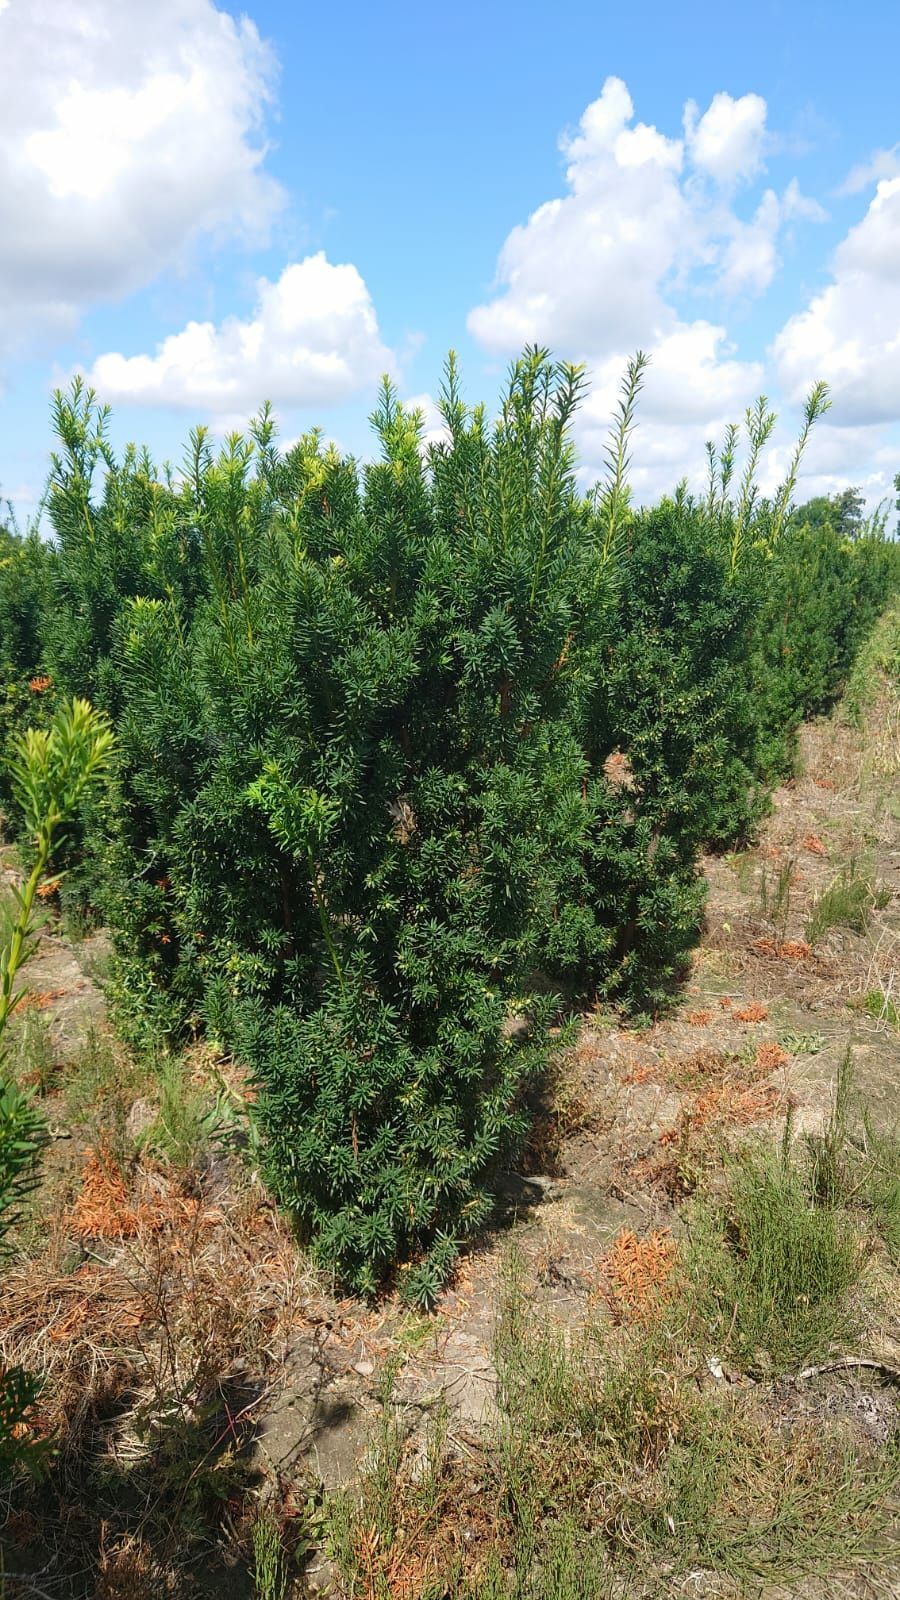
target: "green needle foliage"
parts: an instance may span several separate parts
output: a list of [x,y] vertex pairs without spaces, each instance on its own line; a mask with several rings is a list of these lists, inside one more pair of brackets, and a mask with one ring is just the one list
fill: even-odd
[[[194,431],[180,474],[157,470],[144,451],[112,454],[106,413],[79,382],[54,404],[57,441],[47,499],[57,541],[38,555],[39,668],[57,692],[89,694],[114,721],[118,746],[112,804],[69,833],[67,865],[111,927],[117,951],[115,991],[122,1023],[160,1039],[199,1025],[242,1058],[257,1080],[255,1111],[267,1177],[327,1265],[368,1293],[403,1263],[403,1291],[427,1305],[461,1245],[490,1215],[494,1177],[526,1135],[532,1089],[548,1058],[551,1022],[583,996],[605,995],[644,1012],[662,1006],[696,937],[703,909],[698,852],[748,832],[809,702],[832,695],[898,567],[887,542],[798,528],[789,508],[803,446],[826,398],[814,391],[787,483],[770,503],[757,493],[756,470],[774,421],[764,398],[748,415],[746,465],[736,426],[712,455],[710,495],[696,502],[683,486],[653,509],[634,509],[627,477],[646,359],[638,354],[625,372],[600,486],[581,492],[571,434],[585,384],[581,371],[532,348],[514,366],[496,418],[466,404],[452,357],[445,372],[440,440],[425,446],[422,419],[385,384],[373,419],[379,458],[363,467],[312,432],[281,453],[269,409],[215,452],[204,429]],[[832,578],[817,592],[808,578],[811,548]]]
[[255,1592],[259,1600],[285,1600],[288,1590],[288,1579],[286,1575],[282,1540],[278,1524],[270,1511],[263,1511],[254,1524],[252,1537],[253,1549]]

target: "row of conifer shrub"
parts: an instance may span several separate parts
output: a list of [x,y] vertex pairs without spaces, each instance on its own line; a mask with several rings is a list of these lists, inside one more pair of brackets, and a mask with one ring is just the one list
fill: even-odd
[[[736,437],[710,456],[710,493],[698,500],[683,488],[646,511],[632,510],[625,477],[643,358],[630,365],[612,438],[607,481],[580,492],[570,431],[583,386],[579,372],[533,349],[516,364],[497,420],[464,404],[451,360],[442,395],[445,438],[425,449],[421,422],[386,385],[373,421],[381,453],[364,467],[310,433],[282,454],[269,411],[218,448],[197,429],[180,472],[158,471],[144,451],[111,452],[107,414],[79,383],[57,399],[48,509],[54,539],[7,537],[0,597],[6,726],[65,692],[85,695],[114,721],[118,748],[112,793],[69,841],[67,889],[112,929],[118,1015],[158,1039],[200,1026],[251,1071],[269,1181],[326,1261],[354,1288],[370,1292],[401,1262],[406,1293],[428,1302],[461,1244],[489,1215],[492,1178],[527,1133],[529,1096],[547,1060],[552,1024],[580,998],[600,994],[647,1012],[661,1005],[697,935],[703,904],[699,851],[743,838],[760,815],[771,780],[789,768],[796,725],[832,699],[859,643],[899,576],[896,544],[872,534],[849,540],[789,514],[799,452],[781,492],[762,500],[753,473],[773,420],[762,402],[747,418],[749,453],[744,477],[732,487]],[[817,388],[808,405],[802,445],[825,400]]]

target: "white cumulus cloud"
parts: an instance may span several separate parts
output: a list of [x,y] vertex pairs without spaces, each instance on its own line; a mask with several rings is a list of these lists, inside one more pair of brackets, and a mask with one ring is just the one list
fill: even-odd
[[763,293],[774,279],[779,265],[778,246],[781,230],[793,220],[824,222],[828,215],[819,203],[801,194],[797,180],[793,179],[780,198],[772,188],[765,191],[751,221],[747,223],[732,215],[723,225],[724,247],[716,285],[728,296],[734,298],[748,293],[756,295]]
[[255,313],[245,320],[232,316],[219,323],[193,322],[160,342],[154,353],[128,356],[113,351],[98,356],[87,378],[105,400],[187,408],[216,416],[230,416],[256,410],[265,399],[282,406],[333,405],[374,384],[385,371],[396,372],[396,357],[382,342],[372,298],[357,268],[350,264],[331,264],[322,252],[287,266],[277,281],[258,280]]
[[697,273],[726,297],[755,295],[767,288],[777,269],[779,236],[791,221],[823,219],[822,207],[802,195],[794,179],[782,195],[767,189],[749,222],[736,215],[723,188],[759,170],[767,107],[761,97],[717,95],[701,118],[691,102],[685,110],[685,139],[671,138],[647,123],[634,123],[634,108],[626,85],[618,78],[608,78],[599,97],[584,111],[577,133],[562,140],[568,192],[539,206],[526,222],[514,227],[500,250],[494,298],[470,311],[469,330],[492,351],[508,351],[538,339],[570,352],[602,353],[653,344],[679,320],[670,302],[670,288]]
[[823,219],[824,211],[791,181],[782,194],[767,188],[747,221],[734,208],[735,191],[761,173],[766,144],[766,103],[760,96],[717,94],[702,116],[692,102],[685,107],[683,137],[671,137],[654,126],[636,121],[631,96],[622,80],[610,77],[561,148],[566,162],[564,193],[546,201],[508,235],[499,255],[494,296],[469,312],[469,330],[491,352],[512,354],[528,342],[539,342],[587,365],[594,385],[579,422],[579,441],[588,474],[602,469],[602,449],[625,359],[639,346],[651,354],[635,442],[633,484],[641,495],[670,489],[683,474],[696,484],[703,479],[706,437],[720,436],[727,421],[739,419],[765,382],[763,364],[738,358],[719,314],[688,320],[681,309],[686,290],[727,303],[764,292],[776,274],[783,231],[796,222]]
[[128,293],[153,279],[200,236],[239,231],[255,241],[264,236],[284,196],[263,168],[266,146],[263,120],[272,96],[274,59],[251,21],[218,8],[211,0],[154,0],[152,6],[112,0],[9,0],[0,7],[0,60],[4,87],[0,99],[0,289],[6,313],[8,343],[35,331],[69,328],[91,304]]
[[801,311],[789,319],[774,341],[774,355],[779,375],[791,398],[798,399],[814,379],[824,378],[832,388],[834,402],[831,421],[853,426],[890,421],[900,418],[900,176],[881,180],[865,216],[848,233],[835,252],[831,282]]
[[702,117],[695,102],[689,101],[685,108],[684,119],[685,137],[694,167],[724,187],[752,179],[762,167],[765,146],[767,109],[766,100],[753,92],[736,99],[726,92],[716,93]]
[[502,290],[490,303],[475,308],[468,317],[470,331],[491,350],[508,352],[534,340],[546,341],[567,352],[623,349],[651,338],[668,316],[659,289],[661,279],[676,266],[693,232],[690,210],[678,180],[684,154],[680,143],[643,124],[631,125],[634,110],[627,88],[619,79],[609,77],[599,98],[585,110],[576,135],[563,141],[569,192],[540,206],[525,223],[513,229],[501,250],[497,275]]

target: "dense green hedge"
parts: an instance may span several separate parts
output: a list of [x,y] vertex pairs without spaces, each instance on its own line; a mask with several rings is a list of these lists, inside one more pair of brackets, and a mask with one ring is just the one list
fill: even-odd
[[[768,506],[746,488],[732,506],[725,477],[702,504],[683,492],[640,514],[629,510],[624,469],[642,363],[631,367],[612,441],[610,480],[586,497],[577,491],[570,429],[582,379],[537,350],[517,364],[497,423],[463,405],[451,363],[443,399],[446,439],[424,450],[420,423],[386,388],[374,420],[381,459],[363,468],[310,435],[281,455],[268,414],[214,454],[203,431],[194,434],[182,474],[161,476],[142,453],[112,459],[104,415],[81,387],[58,399],[50,507],[56,544],[18,548],[0,575],[0,616],[9,682],[39,668],[57,691],[86,693],[115,719],[119,753],[113,800],[76,841],[80,884],[112,928],[118,959],[114,986],[122,1017],[158,1036],[201,1024],[252,1069],[270,1182],[327,1260],[356,1288],[370,1290],[403,1259],[406,1292],[422,1301],[434,1294],[461,1240],[488,1215],[492,1177],[527,1132],[528,1092],[547,1057],[551,1021],[578,995],[602,993],[647,1010],[659,1006],[697,935],[703,904],[698,852],[748,833],[803,715],[829,702],[897,571],[896,546],[786,521],[787,493]],[[18,623],[10,610],[9,572],[29,561],[37,586]]]
[[898,544],[862,530],[853,540],[841,536],[836,525],[828,521],[805,522],[801,509],[776,547],[767,579],[750,656],[752,692],[759,724],[757,770],[768,780],[790,772],[796,731],[802,719],[828,709],[846,678],[857,651],[898,582]]
[[[24,538],[0,522],[0,748],[5,752],[11,738],[26,721],[35,720],[35,710],[40,703],[29,684],[39,673],[43,652],[42,626],[46,612],[46,589],[49,556],[47,547],[35,533]],[[8,802],[10,795],[6,760],[0,760],[0,798]]]

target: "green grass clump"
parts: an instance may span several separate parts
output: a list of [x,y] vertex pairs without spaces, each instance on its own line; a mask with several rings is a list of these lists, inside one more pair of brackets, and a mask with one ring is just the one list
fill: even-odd
[[894,1265],[900,1265],[900,1139],[896,1130],[889,1131],[877,1130],[864,1110],[861,1116],[854,1089],[852,1059],[849,1047],[838,1071],[830,1117],[822,1133],[809,1136],[806,1141],[811,1161],[810,1176],[814,1196],[826,1206],[854,1208],[870,1222]]
[[277,1520],[269,1510],[263,1510],[254,1523],[252,1536],[254,1585],[257,1600],[285,1600],[288,1592],[288,1580],[285,1563],[283,1542]]
[[695,1211],[691,1233],[691,1265],[700,1307],[716,1341],[749,1372],[780,1372],[827,1353],[836,1343],[853,1337],[856,1319],[849,1298],[862,1270],[860,1243],[851,1218],[835,1204],[816,1203],[814,1161],[792,1147],[789,1128],[780,1150],[765,1142],[751,1143],[727,1160],[727,1187],[723,1195],[700,1201]]
[[791,1055],[816,1054],[820,1053],[824,1047],[826,1042],[823,1034],[817,1031],[805,1032],[794,1030],[787,1030],[779,1036],[779,1042]]
[[13,1076],[18,1082],[34,1088],[44,1096],[52,1086],[58,1063],[51,1039],[47,1016],[33,1006],[27,1006],[14,1016],[9,1032],[9,1066]]
[[70,1065],[65,1078],[65,1107],[67,1120],[76,1127],[84,1126],[100,1106],[104,1107],[114,1098],[126,1099],[136,1085],[131,1060],[117,1048],[111,1036],[104,1031],[89,1029],[77,1056]]
[[144,1144],[182,1173],[200,1172],[206,1166],[215,1144],[224,1131],[224,1110],[217,1100],[211,1101],[208,1093],[191,1082],[185,1063],[176,1056],[165,1056],[161,1062],[158,1081],[159,1109],[157,1117],[145,1136]]
[[82,1131],[89,1145],[107,1150],[117,1163],[124,1166],[133,1154],[133,1147],[127,1131],[129,1112],[137,1099],[147,1094],[150,1082],[149,1070],[105,1031],[90,1029],[77,1056],[67,1069],[64,1084],[65,1120],[69,1126]]
[[806,936],[810,944],[815,945],[834,927],[845,927],[857,933],[864,933],[875,910],[884,908],[891,896],[876,885],[870,874],[859,870],[858,864],[854,861],[844,868],[813,905],[806,929]]
[[900,1029],[900,1008],[890,995],[880,988],[876,988],[867,992],[863,998],[863,1007],[867,1014],[876,1020],[885,1022],[895,1029]]
[[897,1133],[879,1134],[868,1124],[866,1131],[866,1149],[868,1164],[864,1194],[876,1228],[893,1265],[900,1267],[900,1138]]
[[767,867],[763,866],[759,887],[761,912],[763,916],[777,931],[780,938],[784,938],[790,911],[792,885],[796,863],[791,856],[769,874]]

